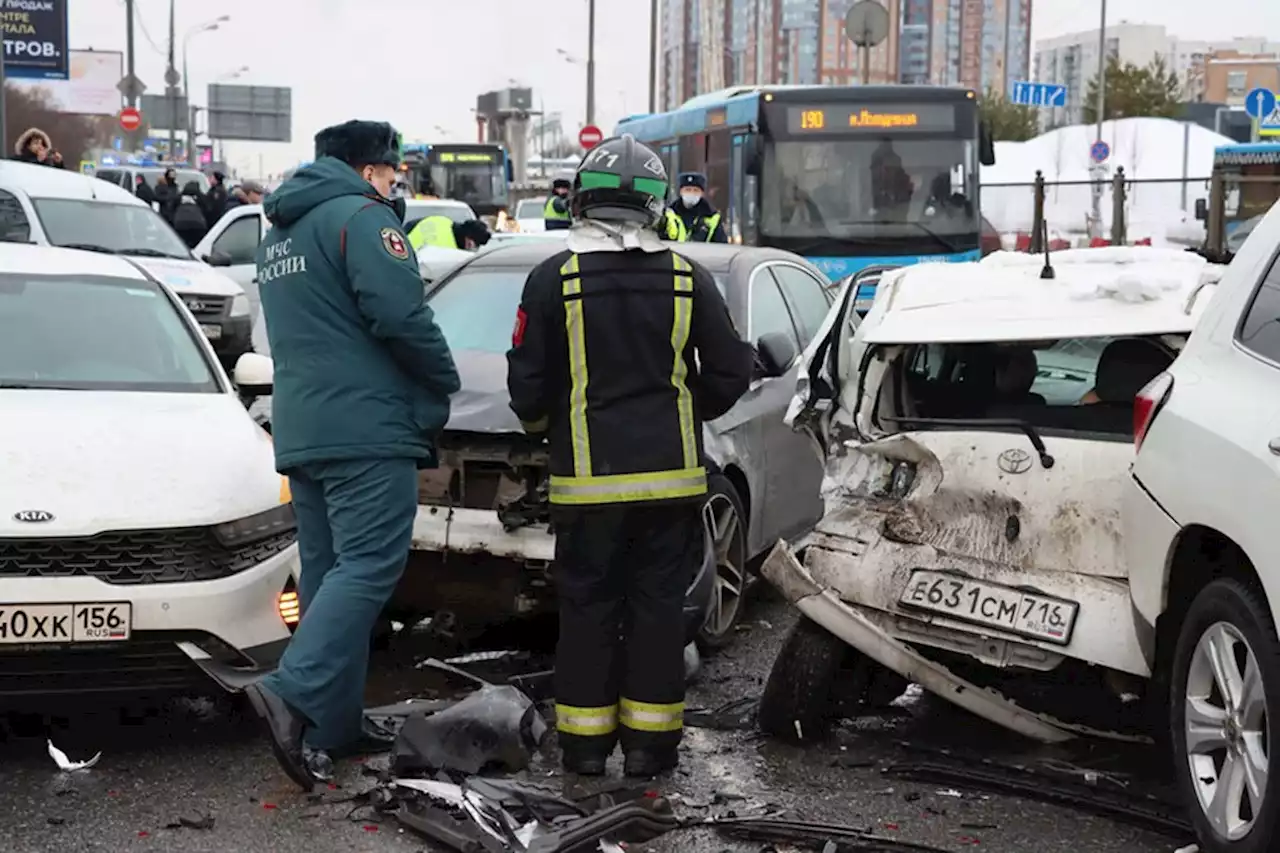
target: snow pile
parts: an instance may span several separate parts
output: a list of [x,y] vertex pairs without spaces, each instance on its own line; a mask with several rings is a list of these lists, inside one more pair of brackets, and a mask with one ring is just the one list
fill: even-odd
[[[1185,122],[1160,118],[1130,118],[1104,122],[1102,137],[1111,146],[1111,156],[1106,164],[1108,178],[1121,166],[1129,179],[1174,179],[1172,183],[1130,185],[1126,205],[1129,241],[1149,237],[1158,243],[1199,241],[1204,236],[1203,225],[1194,218],[1195,199],[1209,197],[1207,180],[1212,170],[1214,149],[1233,140],[1193,124],[1187,141],[1184,132]],[[1032,185],[1037,170],[1042,171],[1047,182],[1046,217],[1050,230],[1064,235],[1087,231],[1087,219],[1092,209],[1091,186],[1052,186],[1055,181],[1090,181],[1090,148],[1097,133],[1095,125],[1074,125],[1054,130],[1026,142],[997,142],[995,165],[981,169],[983,215],[1001,232],[1030,232],[1034,206]],[[1111,228],[1112,195],[1109,183],[1104,189],[1101,211],[1105,228]],[[1182,206],[1184,140],[1189,142],[1187,153],[1187,177],[1203,179],[1186,183],[1186,208]],[[1024,188],[990,186],[1009,183],[1029,184]]]

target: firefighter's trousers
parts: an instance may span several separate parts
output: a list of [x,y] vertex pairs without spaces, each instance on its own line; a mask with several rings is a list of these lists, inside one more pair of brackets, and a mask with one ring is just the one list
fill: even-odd
[[671,502],[642,505],[555,508],[556,576],[560,606],[560,628],[555,677],[557,724],[561,746],[567,756],[608,757],[620,739],[624,751],[668,752],[677,748],[682,736],[685,687],[683,601],[704,553],[704,537],[701,521],[701,502]]

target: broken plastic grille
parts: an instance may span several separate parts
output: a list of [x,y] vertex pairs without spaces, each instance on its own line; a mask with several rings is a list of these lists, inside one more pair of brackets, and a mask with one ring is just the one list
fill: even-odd
[[177,583],[220,579],[245,571],[284,551],[296,541],[296,532],[289,531],[264,539],[231,547],[224,546],[207,527],[170,530],[111,532],[83,538],[0,539],[0,577],[57,577],[90,576],[111,584]]

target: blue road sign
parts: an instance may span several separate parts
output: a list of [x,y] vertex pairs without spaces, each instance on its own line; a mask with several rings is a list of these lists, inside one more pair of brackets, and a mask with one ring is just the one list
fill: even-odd
[[1099,164],[1105,162],[1109,157],[1111,152],[1108,144],[1104,141],[1098,140],[1091,145],[1090,154],[1092,161]]
[[1245,103],[1247,115],[1256,120],[1264,120],[1277,110],[1277,98],[1275,93],[1268,89],[1259,87],[1252,90],[1246,95]]
[[1015,104],[1054,108],[1067,106],[1067,87],[1063,85],[1020,81],[1012,84],[1011,100]]

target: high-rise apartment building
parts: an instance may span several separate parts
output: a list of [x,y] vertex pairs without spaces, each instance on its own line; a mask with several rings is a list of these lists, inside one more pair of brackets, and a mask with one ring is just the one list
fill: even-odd
[[1029,73],[1031,0],[883,0],[890,21],[887,39],[871,51],[864,76],[862,51],[846,39],[843,20],[855,0],[660,0],[662,109],[671,109],[695,95],[734,85],[803,84],[856,84],[865,79],[873,83],[929,83],[1006,91],[1014,80],[1026,79]]

